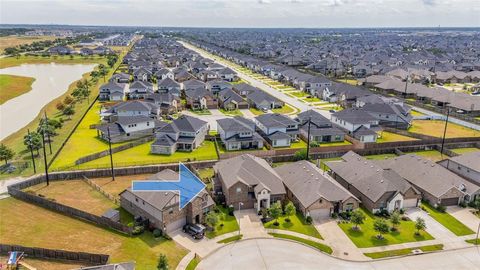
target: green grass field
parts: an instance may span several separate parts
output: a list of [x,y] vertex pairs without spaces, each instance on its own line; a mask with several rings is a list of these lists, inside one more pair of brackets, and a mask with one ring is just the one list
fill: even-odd
[[224,239],[217,242],[218,243],[225,244],[236,241],[241,240],[243,236],[244,235],[240,234],[238,235],[237,235],[230,237]]
[[185,269],[186,270],[194,270],[200,262],[202,260],[198,257],[196,257],[192,259],[189,263]]
[[442,156],[440,152],[435,150],[426,150],[424,151],[419,151],[408,153],[406,154],[414,154],[425,158],[435,162],[448,158],[448,156],[444,155]]
[[[102,105],[100,102],[96,102],[88,112],[77,128],[67,142],[62,150],[54,161],[51,166],[52,169],[60,168],[68,166],[74,166],[77,159],[84,156],[106,150],[108,150],[108,143],[98,138],[96,129],[90,129],[90,126],[96,124],[100,123],[100,119],[99,112]],[[126,143],[127,142],[112,144],[112,147],[117,147]]]
[[110,254],[110,263],[130,261],[136,261],[136,269],[155,269],[161,252],[167,256],[170,267],[175,268],[183,257],[187,254],[187,250],[174,242],[162,238],[156,239],[148,232],[136,237],[127,236],[80,221],[13,198],[0,200],[0,219],[3,223],[0,227],[0,241],[4,244],[11,244],[86,252]]
[[366,218],[363,225],[359,225],[360,230],[351,229],[355,225],[351,223],[340,223],[339,226],[358,248],[363,248],[390,245],[411,242],[430,240],[434,238],[426,232],[422,232],[421,235],[415,235],[415,223],[412,221],[402,221],[398,226],[398,231],[386,233],[383,239],[379,239],[376,237],[378,233],[373,229],[374,219],[379,217],[376,217],[367,210],[360,208],[360,210],[364,213]]
[[431,206],[427,204],[422,203],[422,205],[432,218],[433,218],[437,221],[456,235],[459,236],[474,234],[475,232],[473,231],[448,213],[440,212],[435,209]]
[[219,109],[219,111],[225,115],[230,116],[243,116],[243,114],[240,110],[236,109],[238,110],[232,110],[228,111],[223,109]]
[[[417,133],[424,134],[430,136],[443,138],[443,134],[445,125],[445,121],[435,120],[412,120],[412,126],[407,131]],[[480,131],[476,131],[472,129],[468,128],[452,123],[448,123],[447,127],[446,138],[467,137],[475,137],[480,136]]]
[[[171,155],[159,155],[150,153],[150,147],[151,143],[145,143],[123,151],[119,152],[113,154],[114,166],[125,166],[142,165],[164,163],[172,163],[199,160],[214,160],[218,159],[215,149],[214,143],[210,141],[204,141],[200,147],[191,152],[177,152]],[[110,157],[106,156],[71,168],[80,169],[101,168],[110,167]]]
[[454,152],[458,154],[462,154],[469,153],[473,152],[480,151],[480,149],[475,147],[470,147],[468,148],[464,148],[450,149]]
[[281,108],[272,109],[273,114],[274,113],[285,114],[289,114],[293,113],[297,111],[297,109],[287,104],[286,104]]
[[8,75],[0,74],[0,106],[7,101],[28,92],[32,89],[32,85],[35,79],[30,77],[17,76],[13,75]]
[[251,108],[253,107],[249,108],[250,112],[251,112],[255,115],[261,115],[265,113],[263,112],[262,111],[255,108]]
[[309,240],[302,238],[289,235],[285,234],[272,233],[268,233],[273,236],[273,237],[286,239],[295,241],[312,247],[328,254],[332,254],[333,252],[332,248],[324,244]]
[[419,246],[419,247],[400,249],[377,252],[369,253],[364,253],[364,255],[373,259],[378,259],[382,258],[400,256],[412,254],[412,250],[419,249],[424,252],[431,252],[436,251],[443,250],[443,245],[441,244],[436,244],[438,245]]
[[307,224],[304,218],[301,213],[297,213],[296,215],[288,217],[290,220],[290,222],[285,221],[286,216],[279,217],[278,220],[279,226],[275,226],[274,223],[275,221],[273,220],[264,224],[265,228],[273,229],[277,229],[291,231],[299,233],[313,237],[323,239],[320,234],[312,224]]
[[383,131],[378,133],[379,135],[379,137],[377,139],[377,143],[395,142],[400,141],[410,141],[417,140],[416,138],[400,135],[398,134],[385,131]]

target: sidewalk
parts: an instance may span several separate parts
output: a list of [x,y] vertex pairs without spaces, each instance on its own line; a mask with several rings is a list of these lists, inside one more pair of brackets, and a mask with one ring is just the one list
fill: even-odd
[[245,210],[235,211],[234,214],[237,219],[239,223],[240,229],[240,234],[242,234],[244,239],[251,238],[266,237],[270,237],[268,234],[261,221],[260,218],[254,209],[249,209]]

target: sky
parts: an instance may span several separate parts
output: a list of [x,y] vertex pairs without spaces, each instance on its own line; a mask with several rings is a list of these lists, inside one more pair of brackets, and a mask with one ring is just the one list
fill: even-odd
[[318,28],[355,27],[455,27],[463,26],[480,28],[480,0],[62,0],[0,0],[0,24],[56,24],[89,25],[152,26],[197,27],[295,27]]

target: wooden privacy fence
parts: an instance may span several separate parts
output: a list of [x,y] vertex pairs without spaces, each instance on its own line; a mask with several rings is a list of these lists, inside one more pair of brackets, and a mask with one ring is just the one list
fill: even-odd
[[87,184],[97,191],[103,195],[108,199],[117,205],[120,205],[120,201],[119,197],[111,194],[107,192],[100,186],[85,176],[83,176],[84,179]]
[[15,251],[24,252],[27,258],[32,258],[45,259],[56,260],[85,263],[91,265],[105,265],[109,259],[109,255],[81,252],[66,251],[66,250],[49,249],[37,247],[28,247],[16,245],[0,244],[0,255],[7,255],[11,251]]

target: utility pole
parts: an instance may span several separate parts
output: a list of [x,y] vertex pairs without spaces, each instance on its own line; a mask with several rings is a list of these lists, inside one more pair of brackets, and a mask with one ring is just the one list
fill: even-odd
[[405,83],[404,95],[404,98],[408,97],[407,96],[407,91],[409,78],[407,75]]
[[29,147],[31,155],[32,162],[33,164],[34,173],[36,173],[36,167],[33,151],[32,142],[29,129],[27,129],[28,135],[27,135],[28,137]]
[[111,145],[110,130],[108,126],[107,128],[107,132],[109,147],[110,160],[111,164],[111,168],[112,180],[115,181],[115,177],[113,163],[112,150]]
[[311,115],[308,120],[308,124],[307,137],[307,147],[306,160],[309,160],[310,144],[310,135],[311,119]]
[[[47,132],[48,143],[49,145],[50,154],[52,154],[52,152],[51,141],[49,132]],[[46,112],[47,111],[44,111],[45,121],[45,128],[48,128],[48,118]]]
[[45,128],[42,133],[42,137],[43,151],[44,158],[45,174],[47,186],[49,185],[49,181],[48,168],[46,152],[45,145]]
[[443,159],[443,153],[444,145],[446,134],[448,122],[450,112],[450,108],[447,107],[447,112],[445,124],[443,136],[442,140],[441,149],[441,155]]

